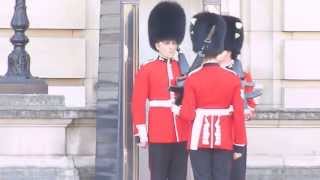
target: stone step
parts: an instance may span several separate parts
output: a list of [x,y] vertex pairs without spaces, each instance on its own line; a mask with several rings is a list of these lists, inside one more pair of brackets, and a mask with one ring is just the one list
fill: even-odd
[[0,156],[0,179],[3,180],[52,180],[56,179],[71,180],[78,180],[87,178],[89,180],[94,180],[93,176],[83,176],[83,178],[80,177],[80,173],[85,173],[83,171],[93,174],[93,164],[94,158],[89,157],[89,158],[84,157],[91,162],[84,164],[89,166],[77,166],[75,158],[68,156],[60,155],[62,156]]
[[263,168],[249,168],[247,171],[246,180],[319,180],[320,178],[320,167],[316,168],[307,168],[299,167],[295,168],[291,167],[292,168],[288,168],[282,167],[284,168],[276,167],[265,167]]
[[249,155],[248,158],[247,180],[320,180],[320,155],[290,156],[279,156],[257,155]]

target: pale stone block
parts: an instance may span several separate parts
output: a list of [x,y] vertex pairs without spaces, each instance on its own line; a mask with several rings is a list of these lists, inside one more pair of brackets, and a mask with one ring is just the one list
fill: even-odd
[[0,119],[0,142],[1,146],[0,151],[0,155],[64,155],[66,142],[65,127],[72,121],[67,119],[61,120],[56,120],[52,119],[46,120],[42,119],[38,120],[22,119],[24,120],[6,119]]
[[247,163],[248,161],[247,166],[250,167],[258,168],[261,167],[284,167],[284,164],[283,157],[268,155],[261,156],[253,155],[249,154],[247,158],[248,158]]
[[291,167],[305,167],[303,168],[312,167],[319,167],[320,165],[320,157],[319,155],[317,155],[312,156],[301,156],[295,157],[297,156],[291,157],[286,157],[285,160],[285,165]]
[[[28,16],[30,23],[30,28],[41,29],[85,29],[86,13],[86,0],[53,0],[55,1],[47,0],[27,0],[26,3]],[[0,8],[0,28],[10,28],[10,22],[12,18],[14,10],[15,1],[11,0],[2,0]]]
[[320,12],[319,10],[320,2],[319,0],[304,0],[303,2],[299,0],[284,0],[283,12],[284,14],[284,23],[283,30],[286,31],[319,31],[320,29],[320,24],[319,20]]
[[271,32],[251,32],[251,33],[248,38],[250,38],[249,44],[250,52],[250,63],[251,67],[250,68],[255,76],[254,77],[258,79],[272,79],[273,75],[273,45],[272,36],[273,36]]
[[253,0],[255,1],[250,1],[251,5],[250,3],[250,28],[249,26],[250,31],[272,31],[273,27],[273,20],[272,16],[273,8],[273,1],[271,0]]
[[[298,127],[300,128],[247,128],[248,142],[248,157],[252,155],[261,155],[284,156],[288,156],[295,155],[293,156],[306,155],[312,155],[320,153],[320,144],[315,142],[315,140],[320,138],[320,128],[304,128]],[[286,148],[280,148],[284,146]]]
[[[75,31],[73,35],[82,39],[82,38],[86,40],[86,47],[85,51],[86,59],[86,78],[98,78],[99,57],[99,47],[100,39],[99,35],[100,31],[98,30],[92,29],[94,30],[89,30]],[[108,54],[108,52],[105,53]]]
[[251,4],[250,6],[251,1],[241,1],[241,18],[243,22],[244,29],[245,31],[249,31],[250,30],[250,26],[251,12],[251,8],[250,10]]
[[272,98],[273,96],[273,101],[272,106],[275,108],[279,108],[283,107],[282,96],[283,96],[282,85],[282,81],[278,79],[272,81],[273,83],[272,82],[273,88],[273,94]]
[[279,120],[253,120],[255,119],[248,121],[244,122],[246,123],[246,127],[249,128],[263,128],[278,127],[279,125]]
[[[45,78],[85,78],[85,63],[86,59],[85,44],[85,39],[67,38],[30,38],[30,43],[26,47],[27,50],[31,57],[31,73],[35,76]],[[4,60],[0,62],[0,74],[5,74],[7,70],[7,57],[13,48],[11,44],[8,40],[8,38],[0,38],[0,59]]]
[[204,6],[204,10],[209,12],[219,14],[220,12],[221,6],[218,4],[208,4]]
[[279,127],[299,127],[320,128],[320,124],[319,120],[309,120],[305,121],[307,120],[301,118],[301,120],[279,120]]
[[273,0],[273,8],[271,13],[270,11],[270,16],[273,16],[273,31],[280,32],[282,31],[283,27],[283,1],[281,0]]
[[285,40],[290,39],[292,34],[280,32],[274,32],[273,35],[273,74],[273,78],[276,79],[283,79],[283,70],[285,65],[284,62],[285,44]]
[[98,82],[98,78],[88,78],[84,80],[85,89],[86,95],[86,106],[95,107],[96,103],[96,83]]
[[240,0],[229,0],[228,3],[228,14],[232,16],[239,17],[240,17],[241,13],[241,7],[240,3],[241,4]]
[[250,70],[251,72],[251,60],[253,60],[249,57],[251,56],[250,53],[251,53],[250,48],[250,40],[249,42],[250,33],[248,32],[244,32],[244,39],[242,47],[240,56],[239,57],[240,61],[241,60],[244,71],[248,71]]
[[315,58],[315,53],[320,51],[320,41],[318,40],[287,40],[286,42],[285,40],[284,61],[284,78],[287,79],[313,80],[319,80],[320,78],[320,72],[319,70],[320,62],[318,58]]
[[305,119],[297,120],[285,120],[281,119],[275,120],[270,119],[268,120],[258,120],[246,121],[246,127],[251,128],[292,128],[320,128],[320,124],[319,120],[308,120],[306,121]]
[[86,78],[98,78],[99,57],[99,30],[86,30],[82,33],[85,33],[86,45]]
[[99,29],[100,27],[100,8],[101,0],[86,0],[86,29]]
[[[14,180],[23,179],[25,180],[30,179],[44,179],[48,180],[49,179],[78,180],[80,179],[79,175],[81,170],[76,168],[75,160],[71,157],[61,156],[53,156],[55,157],[49,156],[38,155],[34,156],[0,156],[0,169],[1,173],[0,178],[3,179],[16,179]],[[88,167],[89,169],[92,167]]]
[[307,32],[289,32],[291,33],[286,32],[286,33],[291,35],[291,39],[294,40],[320,40],[320,31],[316,32],[309,32],[305,31]]
[[221,14],[228,14],[229,12],[229,10],[228,1],[224,0],[225,1],[220,1],[221,9]]
[[319,155],[303,155],[297,156],[293,155],[289,156],[269,155],[254,155],[250,154],[248,157],[247,163],[247,167],[252,168],[264,168],[269,167],[273,169],[278,168],[285,168],[289,169],[300,168],[306,169],[310,168],[314,169],[315,167],[319,167],[320,163],[320,159]]
[[64,95],[65,99],[65,102],[66,106],[71,107],[84,107],[86,104],[85,97],[86,99],[85,91],[85,87],[83,86],[49,86],[48,89],[48,94],[53,95]]
[[[48,29],[28,29],[26,32],[27,37],[32,38],[48,38],[46,37],[55,38],[75,38],[82,38],[78,36],[76,34],[77,32],[81,32],[83,30],[79,30],[61,29],[54,29],[56,30]],[[11,37],[12,35],[13,34],[11,28],[10,30],[9,28],[10,34],[5,37]]]
[[282,87],[293,88],[306,88],[310,87],[315,88],[320,88],[320,82],[317,80],[307,80],[303,81],[299,80],[282,80]]
[[76,123],[78,124],[73,124],[67,128],[67,153],[70,155],[94,155],[96,151],[96,143],[95,145],[96,139],[96,131],[95,122],[91,120],[88,120],[84,122],[83,121]]
[[283,96],[284,100],[284,107],[287,108],[320,108],[320,98],[319,93],[320,95],[320,89],[318,88],[284,88],[284,92]]

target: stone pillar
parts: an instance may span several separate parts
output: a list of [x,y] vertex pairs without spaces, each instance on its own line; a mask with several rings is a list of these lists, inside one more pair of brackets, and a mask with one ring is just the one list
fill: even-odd
[[118,93],[119,95],[119,85],[121,80],[119,76],[119,63],[121,63],[122,58],[120,54],[120,49],[121,39],[120,34],[121,30],[120,25],[121,14],[120,7],[120,0],[102,0],[101,2],[100,37],[99,74],[97,86],[97,132],[96,169],[96,180],[103,180],[107,179],[112,180],[118,180],[122,179],[123,148],[122,147],[122,131],[120,110]]

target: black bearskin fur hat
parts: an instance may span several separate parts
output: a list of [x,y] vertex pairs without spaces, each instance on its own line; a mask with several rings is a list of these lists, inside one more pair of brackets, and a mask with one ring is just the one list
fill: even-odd
[[164,1],[159,3],[154,7],[149,16],[148,25],[149,42],[151,47],[155,50],[157,51],[155,47],[155,43],[156,43],[163,40],[174,40],[177,42],[178,46],[182,41],[184,37],[185,32],[186,18],[185,13],[183,9],[178,3],[174,2],[166,1]]
[[223,16],[227,26],[227,31],[225,39],[225,50],[228,50],[232,52],[232,56],[235,57],[240,54],[243,43],[244,37],[244,33],[242,21],[239,18],[231,16]]
[[214,33],[211,38],[211,41],[203,53],[206,55],[210,54],[211,55],[216,55],[220,53],[224,50],[224,41],[226,30],[226,25],[223,19],[220,15],[214,13],[206,12],[202,12],[193,16],[193,18],[190,25],[190,34],[193,46],[193,51],[195,52],[199,52],[203,47],[204,46],[204,42],[213,26],[215,26]]

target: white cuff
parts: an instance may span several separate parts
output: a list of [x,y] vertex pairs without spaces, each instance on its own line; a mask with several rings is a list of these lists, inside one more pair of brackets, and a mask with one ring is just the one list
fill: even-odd
[[147,129],[145,124],[138,124],[140,125],[136,125],[136,127],[138,130],[138,135],[140,139],[140,142],[148,142]]

